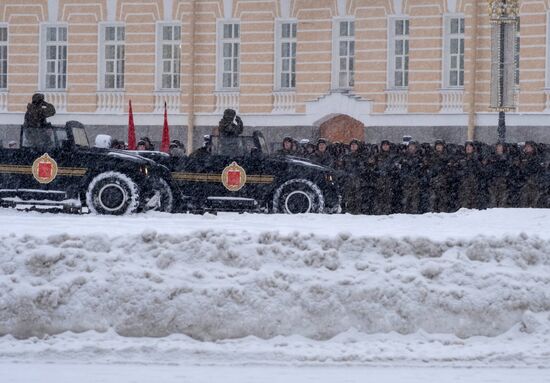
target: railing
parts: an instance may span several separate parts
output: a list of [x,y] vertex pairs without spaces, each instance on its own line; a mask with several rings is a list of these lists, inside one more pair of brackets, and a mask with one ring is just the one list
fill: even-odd
[[239,104],[239,91],[215,91],[216,100],[216,104],[215,113],[223,113],[224,110],[229,108],[234,109],[238,112]]
[[123,113],[124,109],[124,92],[120,91],[97,91],[97,113]]
[[0,112],[7,112],[8,108],[8,92],[3,90],[1,90],[0,93]]
[[54,105],[55,108],[57,113],[62,112],[66,112],[67,110],[67,93],[64,91],[52,91],[48,92],[44,92],[45,100],[46,101]]
[[463,103],[464,89],[440,89],[441,99],[441,106],[440,113],[463,113]]
[[181,99],[179,91],[175,92],[155,92],[155,104],[154,111],[158,113],[164,112],[164,103],[166,102],[167,107],[167,111],[173,113],[179,113],[180,111]]
[[390,89],[386,91],[386,106],[385,113],[407,113],[408,101],[408,89]]
[[296,109],[296,95],[295,91],[274,91],[273,94],[274,98],[273,107],[272,113],[295,113]]

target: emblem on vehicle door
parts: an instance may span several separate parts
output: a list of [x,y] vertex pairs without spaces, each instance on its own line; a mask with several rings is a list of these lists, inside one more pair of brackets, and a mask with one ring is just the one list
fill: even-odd
[[230,191],[237,191],[241,189],[245,185],[246,181],[246,173],[244,169],[235,162],[232,162],[229,166],[225,167],[223,171],[221,176],[224,187]]
[[43,184],[49,183],[55,179],[57,175],[58,170],[58,166],[55,160],[46,153],[38,158],[33,162],[32,168],[32,172],[35,179],[39,182]]

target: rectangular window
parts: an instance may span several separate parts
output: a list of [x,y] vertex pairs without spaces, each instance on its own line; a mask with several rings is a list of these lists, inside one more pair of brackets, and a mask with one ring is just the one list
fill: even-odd
[[45,25],[43,30],[44,36],[43,54],[44,76],[44,89],[55,90],[65,90],[67,86],[67,26]]
[[158,64],[160,71],[159,88],[165,90],[176,89],[180,89],[181,46],[181,26],[174,24],[159,24],[158,34],[159,32],[159,52],[157,52]]
[[445,61],[446,67],[446,87],[464,87],[464,17],[448,17],[446,20],[446,38],[445,51],[446,57]]
[[401,88],[408,87],[409,75],[409,19],[393,19],[390,25],[391,29],[390,32],[391,36],[389,50],[390,57],[389,60],[390,65],[389,76],[389,83],[391,88]]
[[355,44],[355,25],[354,21],[348,20],[340,20],[335,23],[336,33],[333,50],[333,54],[335,61],[332,65],[336,68],[335,72],[336,79],[336,87],[342,89],[350,88],[354,86],[354,66]]
[[124,88],[125,58],[125,27],[118,25],[105,25],[103,33],[103,88],[106,90],[119,90]]
[[8,50],[8,30],[6,26],[0,26],[0,89],[7,89],[7,76],[8,56],[7,58]]
[[297,22],[281,22],[278,27],[277,35],[278,41],[276,45],[278,50],[277,55],[277,70],[278,80],[277,87],[283,89],[292,89],[296,87],[296,58],[297,36]]
[[219,40],[219,56],[218,71],[221,75],[220,82],[221,89],[234,89],[239,87],[240,77],[239,79],[240,65],[240,25],[237,23],[220,23]]

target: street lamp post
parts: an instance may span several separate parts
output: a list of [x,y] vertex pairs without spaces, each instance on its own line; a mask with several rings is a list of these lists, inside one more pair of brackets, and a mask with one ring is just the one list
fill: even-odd
[[516,36],[519,19],[518,15],[519,11],[519,7],[518,0],[489,0],[489,13],[491,25],[491,97],[490,108],[499,112],[498,125],[497,129],[499,142],[505,142],[506,138],[506,134],[505,111],[515,110],[515,104],[516,64],[515,60],[516,44]]

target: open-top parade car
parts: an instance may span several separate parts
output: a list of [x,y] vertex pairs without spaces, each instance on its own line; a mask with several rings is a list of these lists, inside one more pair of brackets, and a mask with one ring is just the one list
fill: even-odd
[[241,210],[258,209],[266,211],[292,214],[307,213],[338,212],[340,208],[340,201],[335,172],[331,169],[297,158],[270,155],[263,135],[258,131],[251,136],[224,137],[209,136],[203,147],[189,156],[170,160],[169,166],[172,172],[172,181],[178,186],[184,206],[196,207],[217,210]]
[[87,207],[92,213],[117,215],[153,209],[164,211],[172,211],[173,195],[169,184],[170,174],[167,168],[143,157],[127,152],[91,147],[83,125],[75,121],[69,121],[63,126],[46,126],[36,129],[21,127],[20,144],[18,148],[0,148],[0,205],[5,206],[34,205],[58,206],[67,211],[80,211],[83,206]]

